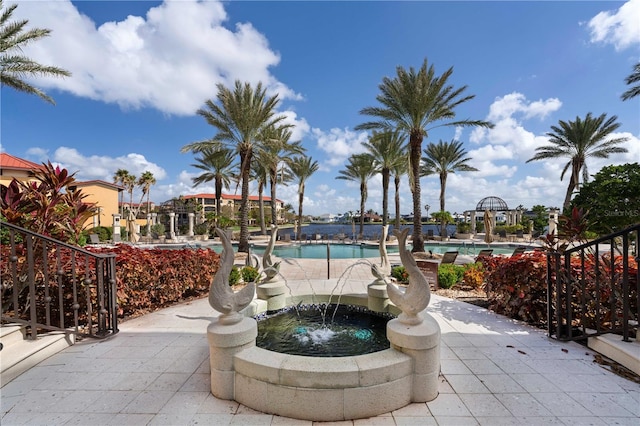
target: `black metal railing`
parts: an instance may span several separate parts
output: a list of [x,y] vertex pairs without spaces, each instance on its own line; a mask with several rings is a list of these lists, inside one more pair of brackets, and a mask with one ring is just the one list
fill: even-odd
[[548,252],[547,257],[547,279],[548,335],[561,340],[581,340],[594,336],[610,333],[621,335],[623,341],[627,342],[636,332],[638,324],[638,308],[640,301],[639,281],[640,283],[638,244],[640,240],[640,223],[636,225],[561,252]]
[[29,338],[36,339],[38,334],[54,330],[84,336],[103,338],[118,332],[116,295],[115,254],[97,254],[5,222],[1,222],[2,240],[0,259],[1,297],[1,318],[3,323],[19,323],[27,326]]

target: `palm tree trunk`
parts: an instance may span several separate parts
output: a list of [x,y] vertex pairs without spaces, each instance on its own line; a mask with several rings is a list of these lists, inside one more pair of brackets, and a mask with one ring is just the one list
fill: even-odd
[[264,208],[264,200],[263,198],[264,184],[261,182],[258,189],[259,191],[259,213],[260,221],[261,233],[262,235],[266,235],[265,217]]
[[219,224],[219,220],[221,213],[221,199],[222,185],[222,181],[220,178],[216,177],[215,182],[215,194],[216,212],[215,225],[217,228]]
[[367,194],[366,190],[366,186],[363,184],[361,184],[361,197],[360,214],[359,235],[363,237],[364,228],[365,206]]
[[299,192],[299,199],[298,220],[298,224],[296,232],[297,239],[300,241],[301,230],[302,226],[303,202],[304,196],[304,191],[303,186]]
[[388,209],[388,193],[389,183],[390,171],[387,169],[383,169],[382,173],[383,195],[383,219],[382,224],[383,226],[387,225]]
[[399,175],[394,176],[395,192],[395,228],[399,230],[400,228],[400,196],[399,192],[400,184],[401,180]]
[[563,205],[563,212],[568,212],[573,192],[577,186],[579,181],[579,172],[581,167],[574,162],[572,165],[572,171],[564,202]]
[[248,241],[249,237],[248,226],[248,212],[249,190],[249,178],[251,155],[251,149],[245,149],[240,153],[241,161],[241,177],[242,181],[241,186],[240,222],[240,238],[238,246],[238,252],[249,253],[249,245]]
[[[445,192],[447,176],[446,172],[442,172],[440,175],[440,183],[441,187],[440,192],[440,211],[444,213],[445,211]],[[446,223],[443,219],[441,222],[441,230],[440,234],[443,238],[446,234]]]
[[278,225],[277,204],[276,199],[277,171],[275,171],[270,178],[271,194],[271,217],[273,225]]
[[410,164],[412,172],[413,188],[412,200],[413,202],[413,222],[414,228],[412,236],[412,252],[424,252],[424,242],[422,233],[421,212],[422,207],[421,202],[420,173],[421,145],[422,137],[419,133],[412,133],[410,136]]

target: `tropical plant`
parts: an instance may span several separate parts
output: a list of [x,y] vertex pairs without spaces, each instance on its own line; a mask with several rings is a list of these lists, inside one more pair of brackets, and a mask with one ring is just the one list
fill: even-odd
[[446,227],[448,223],[454,222],[454,219],[450,212],[446,211],[438,211],[440,212],[435,212],[431,215],[434,219],[440,223],[441,227],[441,237],[447,237]]
[[7,86],[19,91],[36,95],[48,102],[55,104],[54,100],[41,90],[28,83],[23,79],[42,76],[61,77],[67,77],[72,76],[70,72],[59,67],[42,65],[27,57],[22,55],[23,47],[30,43],[51,35],[51,30],[37,28],[25,30],[29,20],[11,21],[12,15],[18,5],[14,4],[5,8],[2,0],[0,0],[0,8],[3,12],[0,16],[0,82],[2,86]]
[[298,184],[298,227],[295,234],[300,238],[302,225],[305,184],[308,178],[314,174],[319,168],[318,162],[307,156],[296,156],[289,162],[288,167],[293,177],[293,181]]
[[[394,193],[395,215],[395,225],[396,229],[400,229],[401,224],[400,203],[400,190],[401,178],[408,173],[408,165],[407,161],[400,161],[395,164],[392,170],[393,175],[394,179]],[[407,158],[405,153],[405,160]]]
[[405,267],[401,265],[396,266],[392,267],[391,272],[391,277],[393,277],[398,282],[404,283],[408,282],[408,272],[407,272]]
[[379,87],[381,93],[376,98],[381,105],[377,107],[367,107],[361,110],[361,114],[373,117],[374,121],[365,122],[355,127],[356,130],[397,131],[409,137],[409,173],[413,202],[413,217],[412,252],[424,252],[424,241],[422,233],[421,212],[422,208],[420,182],[420,162],[423,138],[427,137],[430,130],[436,127],[445,126],[465,127],[469,126],[492,127],[490,122],[479,120],[455,120],[455,108],[460,105],[474,98],[474,95],[463,95],[468,86],[454,88],[448,81],[454,70],[450,68],[438,77],[433,66],[429,66],[426,58],[418,71],[411,67],[408,71],[399,66],[396,70],[397,74],[395,78],[384,77]]
[[634,65],[632,73],[626,77],[625,82],[628,85],[636,84],[632,86],[626,91],[621,95],[622,100],[628,100],[637,96],[640,95],[640,61]]
[[589,112],[584,119],[577,117],[575,121],[559,121],[558,126],[551,126],[552,132],[547,133],[550,145],[541,146],[536,148],[537,153],[526,162],[560,158],[569,158],[560,175],[562,180],[567,170],[571,169],[569,183],[563,205],[563,210],[567,211],[574,191],[579,185],[581,171],[583,181],[587,183],[589,176],[586,161],[589,157],[602,158],[608,158],[610,154],[624,153],[628,150],[618,145],[627,141],[628,137],[611,137],[612,133],[616,131],[622,124],[616,122],[617,116],[613,116],[607,119],[606,113],[594,118]]
[[147,214],[151,212],[150,205],[150,187],[156,184],[156,180],[152,172],[146,170],[137,181],[137,185],[141,187],[143,196],[143,198],[145,194],[147,198],[147,211],[146,209]]
[[277,126],[265,130],[262,135],[263,141],[263,145],[259,150],[258,157],[267,170],[271,192],[271,224],[278,224],[278,214],[276,202],[277,198],[277,186],[278,182],[285,184],[289,175],[284,172],[285,168],[284,165],[289,162],[292,156],[304,154],[305,150],[300,141],[290,142],[292,134],[289,126]]
[[67,169],[62,169],[48,162],[39,168],[32,171],[34,182],[23,182],[13,179],[8,186],[0,185],[0,214],[8,222],[40,234],[52,237],[62,241],[78,244],[85,225],[97,211],[94,204],[85,203],[86,195],[79,189],[72,189],[75,185],[75,173],[70,174]]
[[606,166],[593,176],[593,180],[581,186],[578,193],[572,201],[571,205],[589,212],[589,230],[602,235],[620,230],[640,222],[640,163]]
[[[124,188],[125,181],[130,174],[126,169],[119,169],[114,173],[113,180],[116,185],[122,185]],[[118,192],[119,198],[120,214],[122,218],[124,215],[123,197],[124,195],[123,191],[119,190]]]
[[243,282],[248,283],[259,283],[260,273],[258,269],[252,266],[244,266],[240,271]]
[[[232,181],[237,181],[237,175],[235,172],[237,165],[234,161],[234,155],[232,150],[220,147],[216,149],[211,147],[208,147],[199,152],[199,156],[195,158],[196,163],[191,165],[203,171],[200,175],[192,179],[195,187],[206,182],[214,181],[215,199],[215,206],[217,215],[221,215],[221,199],[223,187],[229,190]],[[214,220],[216,226],[218,226],[218,216]]]
[[376,168],[376,173],[382,174],[383,198],[383,217],[382,226],[387,225],[388,219],[388,197],[390,177],[392,172],[398,164],[406,164],[406,153],[403,139],[398,132],[392,132],[378,133],[374,132],[368,142],[362,143],[372,157]]
[[257,218],[259,222],[261,229],[261,234],[266,236],[266,229],[264,207],[264,189],[266,185],[267,179],[267,170],[264,163],[257,158],[258,161],[253,162],[251,166],[251,179],[257,182],[258,188],[258,203],[259,209]]
[[362,154],[355,154],[349,157],[348,162],[343,169],[338,171],[338,175],[335,179],[348,180],[358,183],[360,188],[360,206],[359,235],[363,235],[364,229],[365,206],[368,194],[367,189],[367,181],[376,174],[376,170],[372,156],[366,152]]
[[207,123],[217,129],[217,133],[210,140],[192,143],[184,146],[182,152],[188,151],[199,152],[203,149],[225,143],[239,154],[240,160],[241,199],[240,212],[240,235],[238,247],[238,252],[249,252],[249,239],[248,224],[250,167],[252,162],[254,149],[261,139],[261,134],[265,129],[280,124],[286,117],[282,115],[276,115],[276,108],[279,102],[278,95],[267,97],[266,90],[259,82],[254,89],[249,83],[243,83],[236,81],[233,91],[222,84],[218,83],[217,104],[212,100],[207,100],[204,108],[198,109],[197,114],[203,117]]
[[[437,144],[429,143],[424,151],[425,156],[422,159],[421,176],[428,176],[434,174],[439,175],[440,185],[440,210],[445,212],[445,195],[447,179],[449,173],[463,172],[468,171],[479,171],[467,163],[472,159],[466,156],[467,154],[460,141],[453,140],[449,142],[443,142],[441,139]],[[445,235],[444,222],[441,229],[441,235]]]
[[461,265],[449,264],[440,264],[438,268],[438,286],[442,288],[448,289],[454,286],[463,280],[465,268]]

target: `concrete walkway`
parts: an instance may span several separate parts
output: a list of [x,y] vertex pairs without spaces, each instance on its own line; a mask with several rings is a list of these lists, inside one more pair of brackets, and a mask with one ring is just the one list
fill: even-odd
[[[165,309],[122,323],[119,334],[107,341],[85,340],[46,360],[0,389],[1,424],[5,426],[22,424],[45,425],[308,425],[321,423],[284,418],[256,412],[233,401],[219,400],[211,395],[206,326],[217,315],[205,298]],[[640,385],[612,373],[593,361],[594,352],[576,343],[563,343],[547,338],[544,331],[521,324],[478,307],[434,295],[428,309],[441,325],[442,337],[440,396],[428,403],[415,403],[396,411],[373,418],[321,424],[354,425],[632,425],[640,425]],[[327,280],[327,261],[299,260],[295,262],[283,262],[281,270],[293,292],[305,292],[311,285],[336,287],[345,292],[363,291],[372,279],[369,262],[331,261],[331,278]],[[348,281],[336,279],[344,273],[350,277]]]

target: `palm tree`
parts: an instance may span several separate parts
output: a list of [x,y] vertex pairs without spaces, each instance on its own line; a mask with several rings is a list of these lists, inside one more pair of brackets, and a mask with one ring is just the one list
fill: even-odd
[[372,157],[376,168],[376,173],[381,173],[382,177],[383,193],[383,226],[387,225],[388,217],[388,192],[391,173],[398,163],[406,163],[406,158],[404,141],[400,133],[396,132],[392,132],[378,133],[374,132],[369,142],[362,143]]
[[135,188],[137,180],[136,176],[131,174],[127,174],[124,178],[123,183],[123,185],[128,193],[129,193],[130,199],[129,209],[129,213],[128,217],[131,217],[132,212],[134,211],[133,208],[133,192]]
[[632,73],[627,77],[626,76],[625,82],[627,85],[631,85],[635,83],[636,85],[631,87],[621,95],[622,100],[627,100],[635,97],[640,95],[640,61],[634,65]]
[[453,71],[451,67],[440,76],[436,76],[433,65],[429,66],[426,58],[418,72],[412,66],[408,71],[399,66],[396,70],[397,74],[395,78],[384,77],[379,87],[381,93],[376,98],[381,105],[377,107],[367,107],[361,110],[361,114],[373,117],[375,121],[365,122],[355,127],[356,130],[398,131],[409,137],[409,173],[413,202],[414,228],[412,238],[414,252],[424,251],[421,218],[420,163],[423,138],[428,136],[428,132],[435,127],[446,126],[469,126],[492,127],[490,122],[479,120],[454,120],[456,107],[474,98],[474,95],[462,95],[468,86],[455,88],[447,82]]
[[360,216],[359,235],[363,235],[364,227],[365,205],[367,197],[367,181],[376,174],[376,170],[373,157],[367,153],[355,154],[348,158],[348,162],[343,170],[339,170],[336,179],[348,180],[351,181],[358,182],[360,186],[361,203],[360,204]]
[[35,28],[25,31],[28,20],[10,22],[13,11],[17,8],[17,4],[10,5],[5,9],[2,0],[0,0],[0,8],[3,12],[0,16],[0,84],[11,87],[16,90],[36,95],[48,102],[55,104],[54,100],[39,89],[25,82],[23,78],[43,76],[64,77],[72,76],[70,72],[58,67],[42,65],[22,55],[23,47],[30,43],[51,35],[51,30]]
[[408,164],[406,160],[407,153],[405,151],[403,154],[404,159],[394,164],[392,171],[394,178],[394,185],[395,193],[394,197],[395,207],[395,228],[399,230],[401,225],[400,204],[400,188],[401,180],[402,176],[408,173]]
[[[440,211],[445,213],[445,194],[447,177],[449,173],[472,171],[477,171],[479,170],[467,164],[471,157],[466,157],[467,153],[464,149],[462,142],[454,140],[447,142],[440,140],[437,144],[429,143],[424,151],[425,156],[422,159],[421,176],[426,176],[438,173],[440,181]],[[441,221],[441,235],[446,236],[446,223]]]
[[147,207],[146,212],[147,214],[151,213],[150,204],[150,187],[156,184],[156,180],[152,172],[146,170],[137,181],[137,185],[142,188],[143,198],[145,194],[147,198]]
[[305,150],[300,141],[290,142],[292,133],[288,126],[278,126],[268,129],[263,135],[264,141],[259,153],[260,162],[263,162],[267,170],[271,192],[271,220],[272,224],[278,224],[277,219],[278,215],[276,203],[277,188],[279,169],[283,169],[282,167],[283,163],[287,163],[292,156],[304,154]]
[[319,168],[318,162],[307,156],[296,156],[288,163],[288,167],[293,177],[293,181],[298,184],[298,199],[299,203],[298,208],[298,227],[295,234],[300,238],[301,233],[303,210],[303,205],[305,186],[307,179],[316,172]]
[[231,147],[239,154],[240,161],[241,198],[240,213],[240,236],[238,251],[243,252],[249,252],[248,211],[250,169],[254,148],[259,143],[261,133],[264,129],[278,124],[285,119],[284,115],[275,115],[277,106],[279,102],[278,95],[267,98],[266,91],[259,82],[255,89],[248,83],[242,83],[236,80],[234,89],[230,90],[221,84],[217,85],[217,103],[211,100],[207,100],[204,108],[198,109],[197,114],[201,116],[212,126],[217,129],[217,133],[211,140],[192,143],[183,147],[181,151],[192,151],[197,152],[207,147],[218,144],[226,144]]
[[258,185],[259,213],[259,221],[261,229],[261,234],[266,236],[266,230],[264,208],[264,189],[266,185],[268,172],[266,167],[264,163],[260,157],[260,151],[258,151],[256,157],[256,161],[253,162],[251,166],[251,179],[256,181]]
[[549,138],[550,145],[543,146],[536,148],[537,153],[526,162],[559,158],[570,158],[562,170],[561,181],[569,168],[571,168],[571,174],[563,206],[564,211],[568,209],[573,192],[579,184],[581,170],[584,183],[588,181],[588,172],[586,161],[588,157],[607,158],[610,154],[627,152],[626,148],[616,146],[627,141],[627,137],[608,138],[622,125],[616,122],[617,116],[613,116],[607,119],[605,113],[595,119],[589,111],[584,120],[579,117],[574,121],[559,121],[558,126],[551,126],[552,131],[546,134]]
[[[125,169],[118,169],[114,174],[113,179],[115,184],[124,186],[125,180],[130,173]],[[124,216],[123,197],[124,196],[123,192],[119,190],[118,195],[119,193],[119,198],[120,212],[121,216]]]
[[215,222],[218,225],[218,218],[221,214],[221,197],[223,188],[230,189],[231,181],[237,179],[235,172],[237,165],[234,161],[234,154],[232,150],[224,148],[216,148],[209,147],[200,152],[200,156],[195,158],[196,162],[193,166],[203,171],[203,173],[192,179],[195,187],[206,182],[214,181],[216,217]]

